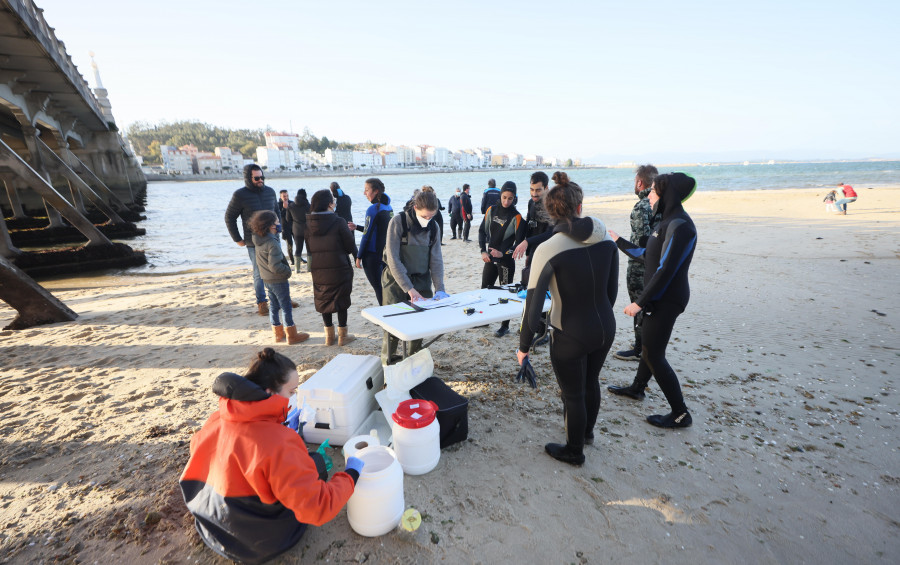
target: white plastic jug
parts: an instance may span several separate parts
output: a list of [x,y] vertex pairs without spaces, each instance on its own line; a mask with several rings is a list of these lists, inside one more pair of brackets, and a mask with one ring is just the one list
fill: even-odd
[[439,407],[432,401],[412,399],[401,402],[393,416],[393,444],[396,454],[404,473],[411,475],[419,475],[427,473],[436,467],[440,458],[440,427],[435,415]]
[[364,465],[353,494],[347,503],[347,513],[349,524],[354,531],[362,536],[373,537],[384,535],[398,526],[404,512],[403,471],[392,449],[384,446],[372,445],[356,452],[355,456],[363,461]]

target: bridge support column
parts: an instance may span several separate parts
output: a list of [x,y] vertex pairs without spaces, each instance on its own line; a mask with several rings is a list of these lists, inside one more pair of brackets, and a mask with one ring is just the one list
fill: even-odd
[[7,195],[12,211],[12,218],[23,219],[28,217],[25,213],[14,181],[14,177],[8,176],[4,176],[0,180],[5,186]]
[[4,257],[0,257],[0,299],[8,304],[17,311],[18,315],[9,326],[3,329],[24,329],[38,325],[75,320],[78,315]]

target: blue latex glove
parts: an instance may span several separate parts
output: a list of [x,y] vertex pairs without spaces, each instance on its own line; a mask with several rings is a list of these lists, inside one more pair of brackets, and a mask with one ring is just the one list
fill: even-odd
[[345,469],[348,470],[352,469],[356,471],[360,474],[365,464],[363,460],[355,457],[349,457],[346,461]]
[[439,300],[444,299],[449,297],[450,295],[443,291],[439,291],[434,294],[434,299]]
[[284,424],[291,429],[299,433],[300,423],[300,410],[297,408],[293,408],[288,414]]
[[527,290],[522,290],[517,293],[518,298],[525,299],[527,298]]

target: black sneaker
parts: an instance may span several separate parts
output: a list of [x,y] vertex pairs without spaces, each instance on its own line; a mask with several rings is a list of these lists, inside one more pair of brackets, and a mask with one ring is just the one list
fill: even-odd
[[576,466],[581,466],[585,461],[585,456],[581,450],[575,450],[566,445],[553,443],[549,443],[545,445],[545,452],[555,459]]
[[500,338],[506,335],[510,332],[510,330],[508,326],[502,326],[494,333],[495,337]]
[[662,428],[686,428],[692,426],[692,416],[686,411],[676,416],[673,412],[666,415],[652,415],[647,417],[647,420],[651,425]]
[[616,352],[613,356],[618,359],[626,361],[640,361],[641,355],[640,350],[633,349],[620,351]]
[[645,394],[644,389],[633,384],[626,386],[618,386],[610,385],[606,388],[614,394],[631,398],[637,400],[641,400],[645,398]]

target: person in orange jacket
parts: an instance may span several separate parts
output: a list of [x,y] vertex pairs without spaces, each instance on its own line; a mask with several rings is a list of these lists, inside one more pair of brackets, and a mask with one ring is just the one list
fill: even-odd
[[180,479],[180,485],[186,505],[194,517],[197,530],[205,544],[223,557],[246,563],[262,563],[288,550],[297,543],[309,524],[319,526],[333,519],[346,504],[354,489],[364,462],[353,457],[348,458],[345,471],[336,473],[328,482],[324,461],[319,454],[310,454],[297,431],[299,417],[288,413],[288,400],[298,387],[299,379],[295,364],[285,356],[268,347],[258,354],[245,377],[226,372],[216,378],[212,388],[219,397],[219,407],[191,440],[190,459]]

